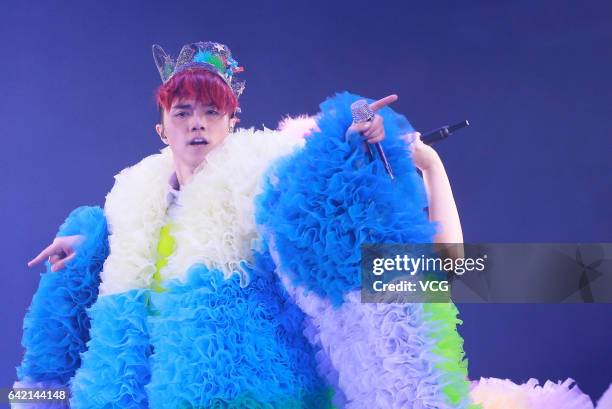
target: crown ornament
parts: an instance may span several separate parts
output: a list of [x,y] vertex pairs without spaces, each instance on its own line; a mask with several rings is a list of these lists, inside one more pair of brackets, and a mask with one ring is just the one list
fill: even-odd
[[226,82],[237,98],[241,95],[245,87],[245,81],[237,80],[234,75],[244,71],[243,67],[238,66],[238,62],[232,57],[230,49],[224,44],[213,42],[198,42],[184,45],[181,50],[176,60],[166,53],[161,46],[156,44],[152,46],[153,57],[163,83],[165,83],[178,73],[191,68],[204,68],[218,75]]

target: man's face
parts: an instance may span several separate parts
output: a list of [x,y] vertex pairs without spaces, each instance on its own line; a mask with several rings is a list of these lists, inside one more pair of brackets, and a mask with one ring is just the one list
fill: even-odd
[[164,142],[170,145],[176,164],[185,166],[194,169],[202,163],[206,155],[222,143],[229,133],[230,121],[229,114],[220,112],[215,106],[205,105],[194,100],[178,100],[173,102],[169,111],[164,111],[162,124],[156,128],[161,136],[165,136]]

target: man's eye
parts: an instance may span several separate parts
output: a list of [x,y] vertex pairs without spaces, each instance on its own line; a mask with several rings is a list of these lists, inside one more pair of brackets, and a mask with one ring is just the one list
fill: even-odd
[[207,114],[212,115],[218,115],[218,111],[214,110],[215,109],[211,109],[207,111]]
[[182,118],[187,116],[187,112],[183,111],[181,111],[175,114],[176,117],[180,117]]

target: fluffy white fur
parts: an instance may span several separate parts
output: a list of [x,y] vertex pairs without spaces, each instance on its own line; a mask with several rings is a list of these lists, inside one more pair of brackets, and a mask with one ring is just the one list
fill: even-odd
[[[239,273],[242,286],[248,284],[248,276],[240,264],[251,262],[252,252],[262,245],[256,230],[253,199],[261,190],[262,177],[273,161],[303,145],[303,139],[294,133],[268,130],[241,129],[227,137],[223,145],[208,154],[204,163],[196,172],[191,182],[181,187],[172,233],[176,240],[176,250],[161,273],[163,279],[175,277],[183,279],[189,267],[197,263],[222,270],[226,278]],[[165,221],[167,182],[174,169],[171,151],[167,148],[159,154],[151,155],[132,167],[125,169],[116,176],[116,183],[106,199],[105,211],[109,225],[110,254],[105,263],[101,274],[100,295],[107,295],[150,286],[155,267],[159,232]]]
[[306,137],[314,131],[319,131],[317,124],[317,118],[313,116],[302,115],[294,118],[290,117],[285,118],[279,122],[277,129],[287,132],[293,135],[300,135]]

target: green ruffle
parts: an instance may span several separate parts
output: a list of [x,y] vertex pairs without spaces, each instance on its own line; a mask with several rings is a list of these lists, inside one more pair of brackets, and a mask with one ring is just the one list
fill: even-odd
[[[432,352],[440,357],[440,361],[434,365],[445,374],[445,386],[441,389],[447,398],[450,405],[458,405],[463,402],[470,400],[469,394],[470,386],[467,369],[468,364],[463,347],[463,340],[455,328],[463,322],[458,317],[458,310],[452,302],[446,303],[428,303],[424,305],[425,318],[432,323],[432,330],[427,334],[430,338],[436,340],[435,346]],[[481,405],[469,404],[468,409],[479,409]]]

